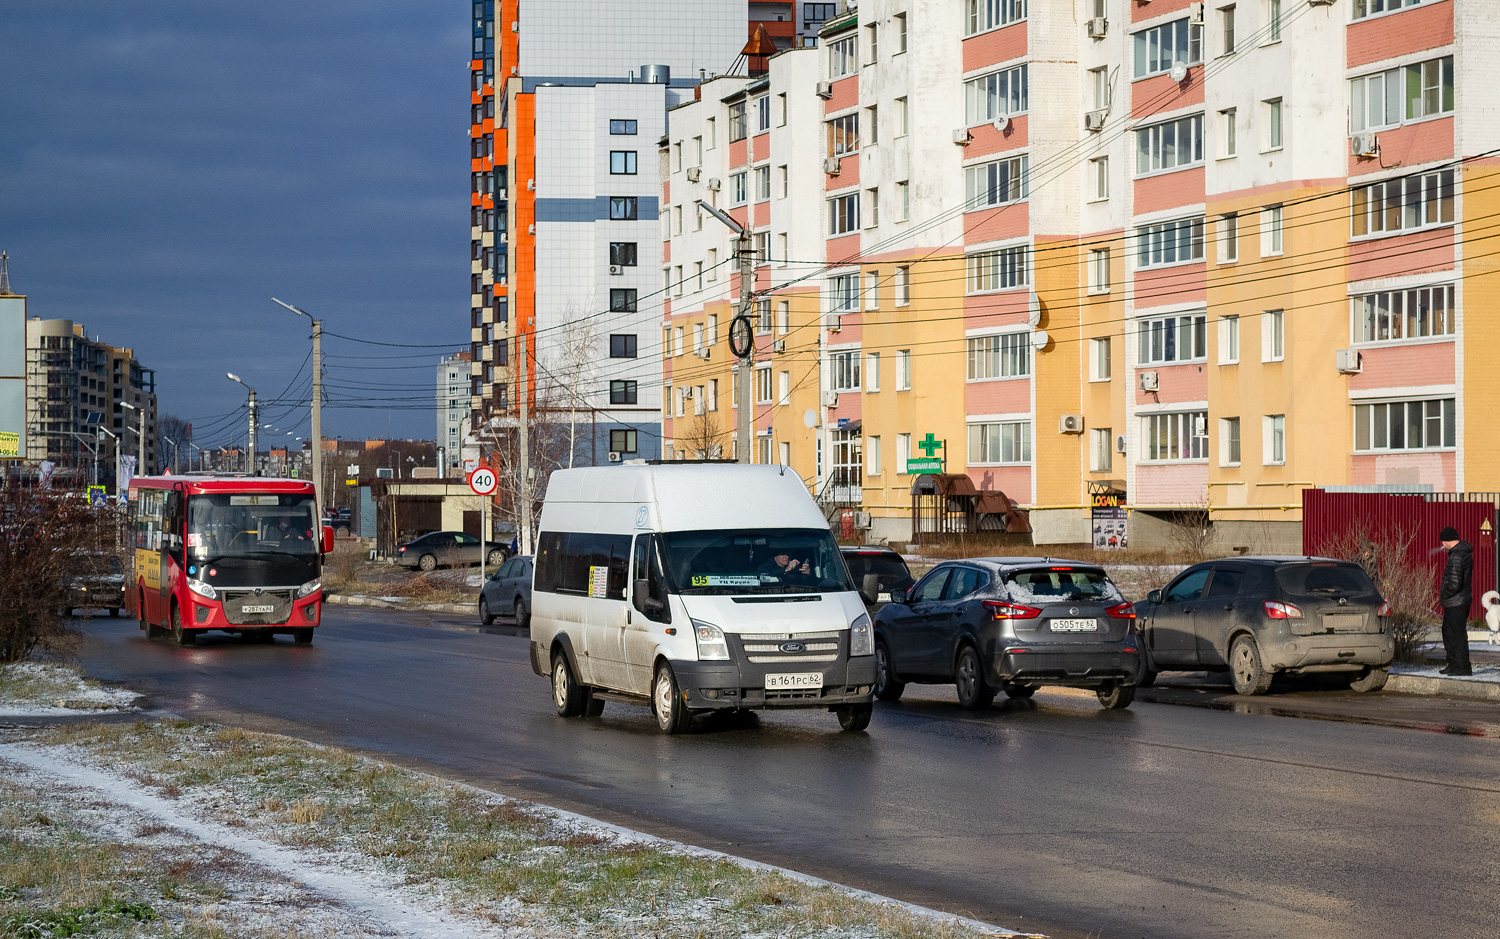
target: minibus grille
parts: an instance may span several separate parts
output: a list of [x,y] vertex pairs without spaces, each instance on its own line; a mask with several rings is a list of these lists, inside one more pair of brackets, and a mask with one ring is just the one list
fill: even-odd
[[753,664],[786,664],[825,663],[837,661],[841,645],[839,632],[825,631],[812,633],[746,634],[739,636],[742,648],[749,662]]
[[293,602],[292,590],[221,590],[226,620],[232,625],[274,625],[286,623],[290,618]]

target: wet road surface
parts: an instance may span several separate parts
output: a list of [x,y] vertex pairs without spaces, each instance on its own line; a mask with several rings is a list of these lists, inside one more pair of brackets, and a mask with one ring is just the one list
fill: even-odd
[[1500,707],[1480,702],[1303,690],[1247,701],[1195,678],[1145,690],[1128,712],[1103,712],[1091,694],[1058,691],[973,714],[959,709],[951,686],[910,686],[900,704],[878,706],[868,734],[843,734],[828,712],[776,712],[739,720],[702,721],[689,737],[665,738],[646,709],[610,703],[599,720],[561,720],[552,712],[547,681],[532,674],[520,635],[480,634],[463,618],[330,607],[314,646],[254,645],[216,634],[190,649],[145,640],[131,620],[91,618],[81,660],[89,674],[146,692],[155,707],[361,749],[410,765],[680,840],[738,854],[1013,928],[1061,937],[1223,938],[1492,937],[1500,933]]

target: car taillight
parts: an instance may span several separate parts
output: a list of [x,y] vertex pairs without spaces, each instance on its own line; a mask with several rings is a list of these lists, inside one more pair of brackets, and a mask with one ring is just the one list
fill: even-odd
[[1042,609],[1001,601],[987,600],[983,603],[990,611],[994,619],[1029,619],[1038,617],[1042,614]]
[[407,550],[406,546],[402,546],[398,547],[398,553],[403,553]]
[[1303,618],[1303,614],[1299,607],[1292,604],[1276,601],[1263,601],[1267,616],[1272,619],[1298,619]]
[[1135,619],[1136,615],[1133,604],[1127,602],[1108,608],[1105,612],[1110,616],[1116,618]]
[[1377,617],[1388,617],[1392,615],[1393,611],[1392,607],[1389,601],[1383,601],[1377,611]]

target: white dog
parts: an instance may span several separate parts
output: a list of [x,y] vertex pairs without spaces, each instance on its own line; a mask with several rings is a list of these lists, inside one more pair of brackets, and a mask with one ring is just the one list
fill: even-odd
[[1500,592],[1492,590],[1482,594],[1481,603],[1485,610],[1485,619],[1490,635],[1490,642],[1492,646],[1500,646]]

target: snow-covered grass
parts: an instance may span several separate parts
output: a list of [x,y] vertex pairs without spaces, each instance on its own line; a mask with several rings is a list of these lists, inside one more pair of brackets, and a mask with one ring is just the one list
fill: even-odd
[[[715,936],[956,939],[1001,933],[851,891],[638,836],[356,755],[278,736],[185,722],[75,726],[32,731],[26,750],[0,746],[0,758],[21,762],[65,759],[85,764],[97,789],[103,772],[115,780],[113,798],[169,817],[167,827],[195,832],[198,841],[235,854],[240,867],[259,864],[288,877],[288,871],[334,869],[347,881],[318,893],[328,903],[354,890],[369,898],[365,912],[400,935],[443,935],[447,931],[403,930],[379,911],[429,909],[433,916],[472,924],[453,935],[660,937]],[[236,910],[245,889],[230,877],[219,879],[225,893],[216,903]],[[291,882],[306,885],[309,877],[292,874]],[[138,837],[122,852],[141,850]]]
[[83,678],[75,667],[52,663],[22,662],[0,667],[0,716],[40,716],[76,713],[80,711],[105,711],[130,709],[139,695],[125,690],[107,688],[92,680]]

